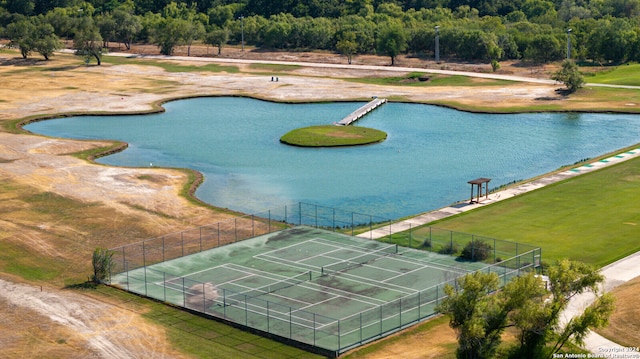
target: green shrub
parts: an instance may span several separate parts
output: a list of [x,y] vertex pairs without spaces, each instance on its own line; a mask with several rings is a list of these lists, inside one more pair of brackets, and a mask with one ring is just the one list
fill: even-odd
[[484,241],[480,240],[475,240],[467,243],[461,252],[460,257],[467,260],[476,261],[480,261],[484,260],[488,258],[493,248],[490,244]]
[[459,252],[459,245],[454,242],[450,242],[446,244],[442,246],[442,247],[438,252],[439,254],[443,254],[452,255],[458,252]]

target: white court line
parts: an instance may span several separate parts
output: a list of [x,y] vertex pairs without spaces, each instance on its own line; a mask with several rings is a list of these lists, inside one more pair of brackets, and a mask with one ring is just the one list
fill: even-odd
[[256,256],[253,257],[264,261],[292,267],[300,270],[304,269],[313,271],[320,272],[320,267],[315,266],[297,262],[291,261],[277,257],[262,255],[261,253],[260,257]]
[[[298,286],[315,291],[324,292],[335,292],[342,297],[345,297],[353,300],[357,300],[366,303],[373,304],[369,302],[356,299],[352,296],[357,296],[369,299],[374,299],[384,304],[388,302],[378,299],[360,295],[356,293],[350,292],[336,288],[322,285],[316,283],[310,282],[304,282],[307,284],[301,284]],[[283,264],[279,258],[275,258],[275,260],[270,260],[261,258],[261,260],[272,262],[278,264]],[[373,287],[384,288],[388,289],[387,286],[381,286],[371,283],[366,283]],[[289,265],[298,269],[300,269],[300,267]],[[309,287],[311,286],[315,286],[317,288]],[[375,281],[370,279],[369,279],[369,281]],[[318,266],[313,268],[319,268]],[[381,284],[383,283],[377,282]],[[338,294],[343,293],[345,294]]]
[[304,307],[299,308],[295,311],[306,311],[306,309],[323,303],[326,302],[333,300],[337,298],[341,298],[343,296],[337,295],[322,301],[313,303],[309,303],[309,305]]

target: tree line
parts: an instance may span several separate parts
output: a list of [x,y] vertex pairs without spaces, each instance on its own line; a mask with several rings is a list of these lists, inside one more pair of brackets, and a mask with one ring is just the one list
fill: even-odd
[[245,44],[270,49],[335,51],[345,55],[349,61],[359,54],[376,54],[389,56],[392,64],[398,55],[407,54],[434,58],[437,38],[440,58],[490,62],[495,65],[500,61],[514,59],[538,63],[561,60],[569,55],[572,59],[606,64],[640,60],[640,0],[338,0],[209,0],[197,1],[141,0],[0,0],[0,35],[19,48],[25,57],[36,51],[47,59],[59,45],[59,39],[72,39],[78,52],[99,60],[102,49],[113,41],[128,47],[134,42],[156,44],[162,54],[172,54],[177,46],[190,46],[197,41],[217,47],[220,54],[226,44]]

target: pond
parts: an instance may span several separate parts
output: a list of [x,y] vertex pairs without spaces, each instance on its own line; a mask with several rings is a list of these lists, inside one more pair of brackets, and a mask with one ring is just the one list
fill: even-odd
[[278,138],[294,128],[335,123],[362,105],[356,102],[305,104],[284,104],[237,97],[183,99],[165,104],[166,112],[150,115],[106,116],[77,116],[29,124],[25,129],[43,135],[79,139],[115,139],[128,142],[131,146],[123,152],[99,159],[99,163],[122,166],[188,167],[204,173],[205,181],[196,192],[197,197],[212,205],[250,213],[301,201],[395,219],[439,208],[468,198],[470,194],[469,180],[479,177],[491,178],[491,188],[530,178],[640,142],[640,116],[623,114],[538,113],[534,114],[473,114],[430,105],[388,103],[359,121],[357,125],[379,129],[388,133],[387,141],[373,145],[338,148],[299,148],[281,144]]

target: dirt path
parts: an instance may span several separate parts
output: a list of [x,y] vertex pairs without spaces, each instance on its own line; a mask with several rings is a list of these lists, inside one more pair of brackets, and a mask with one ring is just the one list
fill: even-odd
[[[76,291],[66,291],[14,283],[0,279],[0,301],[7,309],[0,320],[2,356],[11,357],[54,357],[77,358],[97,357],[102,358],[170,358],[182,357],[168,346],[165,335],[161,329],[148,323],[137,314],[80,294]],[[38,343],[29,348],[23,347],[22,340],[26,335]]]

